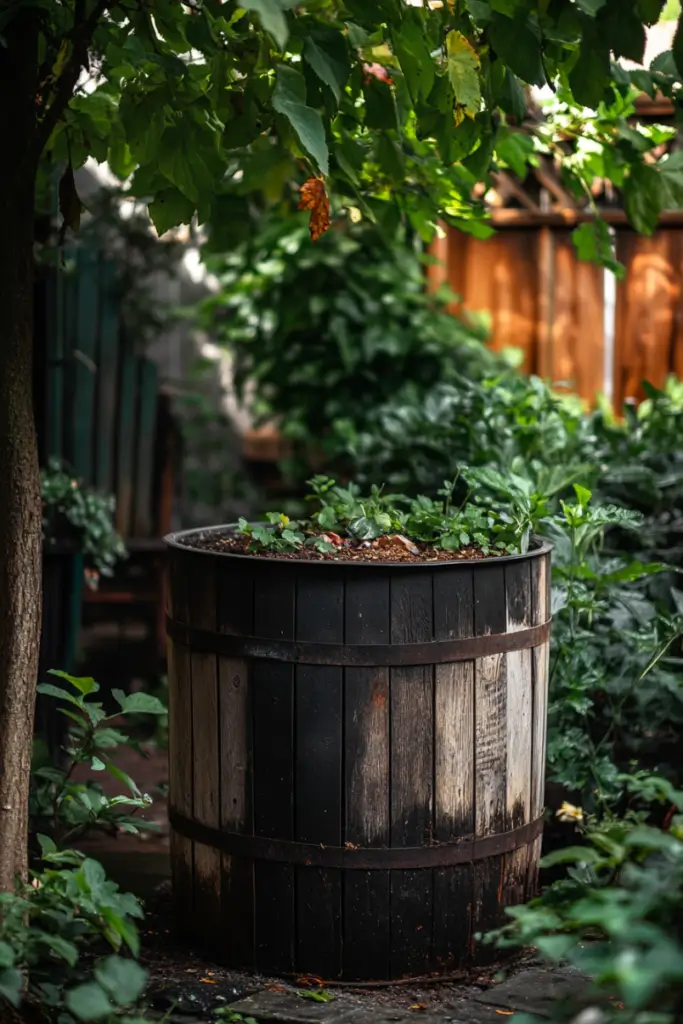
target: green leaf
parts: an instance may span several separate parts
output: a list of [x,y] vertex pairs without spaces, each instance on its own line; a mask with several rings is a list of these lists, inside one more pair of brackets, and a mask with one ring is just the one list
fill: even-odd
[[0,969],[11,968],[15,961],[15,955],[12,946],[8,943],[0,939]]
[[575,863],[591,864],[601,860],[601,854],[592,847],[586,846],[587,847],[570,846],[555,851],[543,857],[541,861],[541,866],[545,868],[561,864]]
[[517,122],[521,124],[526,116],[527,104],[524,90],[518,78],[506,67],[502,86],[497,97],[498,103],[503,111],[515,118]]
[[377,159],[382,171],[394,186],[402,185],[405,179],[405,161],[399,147],[383,133],[378,137],[377,150]]
[[280,49],[283,50],[287,42],[289,33],[286,19],[279,0],[239,0],[239,5],[245,9],[257,13],[266,32],[270,33]]
[[398,29],[392,32],[392,47],[398,59],[414,102],[427,99],[433,87],[435,78],[435,66],[431,51],[424,34],[424,23],[414,17],[407,16]]
[[43,933],[40,940],[46,945],[66,963],[71,967],[74,967],[78,961],[79,955],[79,950],[73,943],[68,941],[58,934],[51,934]]
[[638,16],[646,25],[653,25],[658,21],[667,0],[636,0],[635,9]]
[[102,987],[95,981],[89,981],[67,992],[65,998],[66,1006],[76,1017],[85,1022],[95,1021],[108,1016],[114,1012],[115,1007]]
[[82,701],[72,695],[63,689],[48,683],[43,684],[39,684],[37,688],[37,692],[63,700],[67,701],[82,710],[84,710]]
[[579,505],[586,506],[590,503],[592,496],[592,492],[581,485],[575,483],[573,486]]
[[127,695],[119,689],[113,689],[112,694],[124,713],[128,714],[135,713],[142,713],[162,715],[167,713],[167,708],[158,698],[140,691]]
[[23,977],[21,972],[13,967],[8,969],[0,970],[0,998],[7,1000],[13,1007],[19,1007],[21,1000],[21,996],[23,985]]
[[591,221],[582,224],[572,233],[572,239],[576,248],[579,259],[604,266],[621,279],[625,276],[625,267],[616,260],[614,254],[614,242],[608,226],[603,220],[597,218]]
[[453,30],[448,33],[446,40],[448,73],[455,98],[456,124],[466,115],[472,118],[478,113],[481,105],[480,60],[476,50],[461,33]]
[[97,964],[94,970],[95,978],[117,1004],[123,1007],[136,1002],[141,995],[147,982],[148,972],[144,969],[134,960],[128,959],[115,955],[111,955]]
[[46,857],[50,854],[57,852],[57,847],[53,840],[50,837],[43,834],[38,834],[37,837],[41,850],[42,857]]
[[642,234],[651,235],[657,226],[663,204],[664,192],[663,183],[658,170],[651,166],[644,164],[635,164],[631,169],[629,176],[625,182],[623,191],[626,211],[630,221],[634,228]]
[[575,100],[581,105],[591,109],[597,109],[604,96],[604,92],[610,76],[610,69],[609,48],[607,42],[599,38],[596,29],[595,33],[584,33],[578,60],[570,72],[569,81]]
[[98,692],[100,688],[98,683],[92,677],[75,677],[65,672],[59,670],[51,669],[48,674],[63,679],[68,682],[83,695],[86,696],[92,693]]
[[321,80],[330,88],[338,103],[350,74],[350,68],[345,42],[340,32],[332,35],[310,35],[305,39],[303,54],[304,58]]
[[391,86],[387,83],[372,78],[363,85],[363,94],[365,102],[365,123],[368,128],[384,130],[396,129],[398,125],[396,104]]
[[546,76],[541,57],[541,47],[539,39],[526,20],[522,18],[512,19],[497,13],[488,31],[488,37],[497,56],[517,75],[528,84],[542,86],[546,84]]
[[534,144],[531,136],[519,131],[506,130],[499,131],[495,146],[496,157],[504,162],[518,177],[525,179],[528,169],[528,165],[534,152]]
[[322,118],[319,112],[307,106],[305,102],[306,91],[305,80],[301,74],[293,68],[279,64],[276,73],[276,84],[272,100],[274,109],[289,121],[297,135],[302,146],[315,160],[321,173],[326,176],[329,174],[329,155]]
[[190,223],[195,211],[195,203],[176,188],[168,188],[158,193],[155,198],[148,206],[150,216],[159,236],[164,235],[169,230],[177,226]]

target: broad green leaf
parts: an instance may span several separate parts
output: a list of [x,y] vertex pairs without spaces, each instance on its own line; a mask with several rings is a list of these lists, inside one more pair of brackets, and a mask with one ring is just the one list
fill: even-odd
[[625,267],[617,261],[614,254],[614,242],[609,227],[603,220],[597,218],[582,224],[573,232],[572,237],[578,255],[581,260],[598,264],[604,266],[619,278],[623,278],[625,274]]
[[336,32],[324,35],[320,34],[308,36],[305,40],[303,54],[304,58],[318,76],[331,90],[338,103],[350,75],[350,66],[345,41],[341,33]]
[[68,682],[83,695],[86,696],[92,693],[98,692],[100,688],[98,683],[92,677],[76,677],[60,670],[50,669],[47,674],[66,680]]
[[19,1007],[21,1001],[21,997],[23,986],[23,976],[21,972],[14,968],[0,970],[0,997],[8,1001],[13,1007]]
[[152,695],[139,691],[127,695],[119,689],[113,689],[112,694],[124,713],[128,714],[135,713],[145,713],[162,715],[167,713],[167,709],[161,701]]
[[636,230],[643,234],[651,235],[656,228],[663,205],[664,191],[662,179],[658,170],[651,166],[643,164],[636,164],[631,170],[630,174],[625,183],[623,192],[626,210],[629,220]]
[[37,692],[63,700],[67,701],[82,710],[84,710],[82,701],[72,695],[65,690],[46,682],[45,684],[39,684],[37,688]]
[[398,129],[398,120],[396,104],[391,86],[385,82],[372,78],[363,85],[363,94],[365,102],[365,123],[368,128],[375,129]]
[[465,115],[473,119],[481,107],[480,59],[475,49],[461,33],[453,30],[448,33],[446,40],[448,73],[455,98],[455,120],[458,125]]
[[635,9],[638,16],[646,25],[654,25],[659,19],[666,2],[666,0],[636,0]]
[[575,846],[569,846],[555,851],[543,857],[541,861],[541,866],[545,868],[554,866],[559,864],[578,863],[591,864],[601,860],[602,856],[597,850],[590,846],[581,847]]
[[43,933],[40,940],[46,945],[61,959],[72,968],[78,963],[79,951],[76,945],[57,934],[53,934]]
[[532,160],[534,152],[534,143],[530,136],[522,132],[505,129],[498,132],[495,148],[496,157],[501,160],[520,178],[526,177],[529,164]]
[[606,42],[602,42],[591,34],[585,34],[578,60],[570,72],[569,81],[573,94],[578,104],[591,109],[596,109],[603,99],[605,89],[609,81],[610,71],[609,48]]
[[497,100],[502,110],[516,119],[520,125],[523,121],[527,112],[527,104],[524,90],[519,80],[513,72],[506,68],[502,84],[497,96]]
[[377,145],[377,159],[381,169],[388,179],[396,186],[402,185],[405,179],[405,162],[401,149],[383,132],[379,137]]
[[289,34],[286,18],[283,11],[283,5],[277,0],[239,0],[240,6],[259,15],[263,28],[270,33],[281,50],[285,48]]
[[304,77],[293,68],[279,64],[276,73],[276,84],[272,100],[274,109],[288,119],[297,135],[302,146],[315,160],[321,173],[326,176],[329,172],[329,154],[322,117],[318,111],[305,104],[306,89]]
[[12,967],[15,961],[15,954],[11,945],[3,940],[0,940],[0,969],[4,969]]
[[102,987],[95,981],[89,981],[67,992],[65,998],[66,1006],[76,1017],[85,1022],[95,1021],[113,1014],[116,1008]]
[[488,30],[488,37],[497,56],[517,75],[528,84],[542,86],[546,84],[546,76],[541,57],[541,46],[537,34],[532,30],[527,21],[521,18],[512,19],[497,13]]
[[195,203],[184,195],[178,188],[168,188],[158,193],[148,207],[150,216],[159,236],[163,235],[169,230],[177,226],[190,223],[195,211]]
[[435,78],[435,64],[424,31],[424,25],[414,18],[406,17],[398,29],[392,33],[392,47],[397,56],[414,102],[427,99],[433,87]]
[[37,838],[41,849],[41,853],[43,857],[57,852],[57,847],[53,840],[50,837],[43,834],[38,834]]
[[142,994],[149,974],[135,960],[122,958],[116,955],[112,955],[96,964],[94,971],[95,977],[101,986],[106,990],[119,1006],[126,1006],[136,1002]]
[[489,0],[466,0],[466,4],[469,12],[475,22],[479,24],[486,23],[492,17],[492,8]]

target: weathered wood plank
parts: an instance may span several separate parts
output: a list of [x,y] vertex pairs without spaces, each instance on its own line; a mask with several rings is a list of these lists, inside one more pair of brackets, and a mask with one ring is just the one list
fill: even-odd
[[[505,831],[506,789],[506,705],[507,692],[505,657],[497,655],[478,659],[475,668],[475,742],[476,788],[475,836],[484,836]],[[506,623],[504,570],[502,565],[479,566],[474,575],[475,613],[475,634],[482,635],[506,632]],[[501,923],[501,910],[503,879],[503,857],[497,856],[474,865],[474,929],[485,933]],[[477,962],[484,962],[495,957],[491,947],[477,946]]]
[[[253,665],[254,753],[254,834],[290,840],[294,839],[294,665],[256,660]],[[295,896],[293,865],[258,861],[254,867],[256,965],[258,970],[289,973],[294,970]],[[294,640],[295,616],[295,567],[263,564],[255,568],[254,631],[257,636]]]
[[[532,747],[531,756],[532,774],[530,799],[532,821],[543,814],[545,790],[546,732],[547,717],[550,645],[546,643],[532,650]],[[532,603],[531,613],[534,625],[544,622],[550,618],[550,591],[548,585],[551,565],[549,555],[533,560],[531,567]],[[529,870],[529,891],[533,893],[538,885],[538,862],[541,856],[542,838],[538,837],[534,844]]]
[[72,449],[71,460],[75,473],[87,483],[92,484],[94,464],[93,456],[94,424],[94,409],[98,320],[99,285],[97,255],[88,249],[79,249],[77,257],[78,284],[77,289],[78,301],[76,319],[76,332],[72,352],[73,397],[70,403]]
[[[506,656],[507,699],[506,704],[507,738],[507,763],[506,830],[517,828],[531,821],[532,719],[532,693],[531,650],[509,652]],[[516,632],[532,625],[532,600],[530,562],[518,561],[505,566],[505,575],[507,618],[507,632]],[[505,856],[504,863],[505,876],[503,898],[505,905],[514,905],[524,901],[531,847],[524,847]]]
[[[392,668],[390,674],[391,768],[391,843],[393,847],[420,846],[431,841],[433,826],[433,691],[434,683],[433,666],[418,666],[407,668]],[[432,905],[433,895],[432,872],[423,870],[402,870],[391,872],[391,968],[393,977],[428,971],[432,939]],[[391,642],[406,643],[427,641],[433,638],[433,598],[431,573],[411,573],[392,578],[391,597]]]
[[[218,692],[218,660],[215,654],[191,652],[193,777],[193,818],[215,829],[220,826],[219,701]],[[221,933],[221,851],[195,842],[194,847],[195,933],[204,934],[212,940]],[[190,560],[188,566],[189,622],[194,628],[215,629],[217,596],[216,590],[215,561],[189,555]]]
[[[345,822],[344,841],[361,846],[383,847],[390,844],[390,768],[389,669],[381,668],[345,668]],[[390,871],[350,871],[346,872],[344,883],[344,976],[352,979],[370,976],[380,980],[390,977]],[[345,641],[350,644],[388,643],[390,635],[390,575],[374,569],[369,572],[348,571],[346,580],[345,603]]]
[[139,365],[137,451],[134,498],[134,531],[136,537],[150,537],[154,529],[154,515],[153,502],[154,496],[155,452],[158,394],[158,375],[156,366],[151,360],[141,359]]
[[136,415],[136,374],[137,360],[129,340],[123,337],[120,363],[117,432],[116,503],[116,529],[125,538],[131,535],[134,467],[134,446]]
[[[435,665],[435,697],[434,712],[435,734],[434,768],[435,790],[434,839],[441,842],[473,836],[475,803],[474,740],[474,662]],[[440,969],[447,970],[450,965],[459,966],[468,958],[470,946],[473,887],[473,865],[466,864],[434,870],[434,953]],[[440,571],[434,575],[434,623],[436,640],[465,638],[474,634],[473,603],[473,575],[471,569],[455,568]]]
[[[169,804],[187,817],[192,817],[193,774],[192,763],[192,693],[189,649],[168,640],[169,717]],[[176,919],[180,927],[191,927],[193,908],[193,853],[191,840],[171,830],[170,841],[172,877]],[[171,584],[167,591],[167,610],[170,615],[183,622],[187,622],[187,578],[183,570],[183,557],[174,551],[170,559]]]
[[[298,841],[340,846],[342,842],[342,725],[343,719],[342,668],[334,666],[298,665],[295,676],[296,729],[295,769],[296,837]],[[336,979],[342,972],[341,874],[339,870],[298,867],[296,873],[297,966],[318,976]],[[321,575],[318,566],[298,571],[296,606],[296,638],[302,642],[342,643],[344,635],[344,587],[341,573]]]
[[[220,809],[221,827],[228,831],[253,834],[252,774],[253,770],[252,685],[248,660],[220,657],[219,661]],[[247,968],[254,968],[254,869],[252,860],[222,853],[221,886],[224,950],[228,962]],[[222,563],[217,569],[218,599],[218,628],[220,632],[247,635],[253,630],[254,606],[253,574],[241,564]]]

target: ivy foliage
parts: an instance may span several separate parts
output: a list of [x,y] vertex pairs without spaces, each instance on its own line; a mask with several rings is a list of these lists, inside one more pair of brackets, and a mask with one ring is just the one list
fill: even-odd
[[[371,221],[397,210],[427,240],[433,235],[438,217],[474,232],[487,233],[481,201],[473,198],[473,188],[499,166],[521,173],[545,151],[562,161],[567,186],[585,199],[597,173],[622,189],[628,214],[636,229],[651,232],[661,209],[682,204],[683,168],[679,154],[658,158],[659,133],[627,123],[635,92],[660,93],[678,102],[683,64],[683,31],[677,31],[673,46],[646,70],[624,70],[618,60],[642,61],[647,29],[661,17],[664,0],[449,0],[421,5],[405,0],[313,0],[297,6],[289,0],[190,0],[185,4],[161,0],[9,0],[0,17],[3,38],[17,18],[40,20],[36,146],[64,169],[60,203],[67,226],[76,227],[81,213],[72,172],[90,156],[108,163],[134,196],[146,200],[159,233],[193,219],[210,226],[216,247],[230,247],[248,232],[251,202],[278,200],[289,182],[321,177],[337,202],[354,208]],[[582,255],[604,261],[612,259],[604,226],[591,225],[578,235]],[[527,86],[550,86],[556,100],[540,121],[527,118]]]

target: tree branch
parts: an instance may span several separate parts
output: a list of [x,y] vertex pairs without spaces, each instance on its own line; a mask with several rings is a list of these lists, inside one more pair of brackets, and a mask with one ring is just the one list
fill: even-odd
[[53,98],[37,128],[35,145],[36,149],[35,158],[39,159],[52,133],[73,95],[81,70],[87,64],[88,52],[96,28],[107,8],[115,5],[116,0],[98,0],[88,17],[79,23],[76,19],[80,4],[76,5],[74,24],[72,35],[72,53],[61,74],[57,80]]

